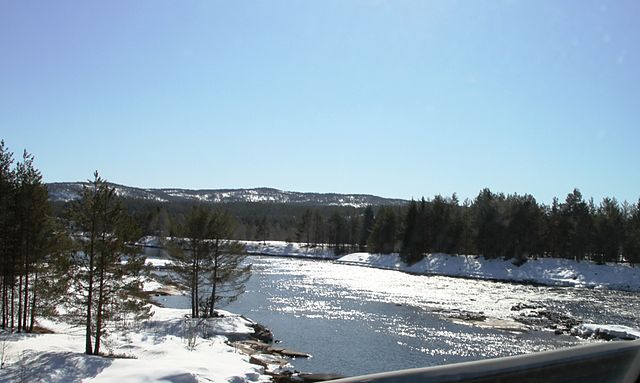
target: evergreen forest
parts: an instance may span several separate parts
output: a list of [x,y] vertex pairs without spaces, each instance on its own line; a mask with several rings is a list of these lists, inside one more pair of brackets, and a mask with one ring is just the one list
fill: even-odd
[[[235,229],[230,235],[235,240],[274,240],[303,243],[312,246],[327,246],[333,248],[336,254],[358,251],[381,253],[399,252],[409,264],[420,260],[424,254],[438,252],[452,254],[481,255],[487,258],[513,258],[515,262],[522,262],[531,257],[551,257],[604,262],[640,262],[640,200],[635,203],[621,202],[610,196],[599,202],[584,199],[579,189],[574,189],[562,199],[554,198],[550,205],[539,203],[532,195],[502,194],[483,188],[473,200],[460,201],[455,194],[449,197],[439,195],[417,201],[408,201],[403,205],[369,206],[362,208],[305,204],[265,203],[254,202],[213,204],[215,208],[229,213],[235,220]],[[123,201],[145,235],[174,236],[182,231],[193,203],[161,203],[130,199]],[[55,210],[64,211],[61,205]]]

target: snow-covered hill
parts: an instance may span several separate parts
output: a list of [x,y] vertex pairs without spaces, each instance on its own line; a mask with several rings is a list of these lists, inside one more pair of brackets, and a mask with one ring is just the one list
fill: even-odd
[[[256,202],[285,203],[363,207],[367,205],[398,205],[408,202],[401,199],[392,199],[363,194],[310,193],[285,191],[269,188],[196,190],[184,189],[144,189],[115,184],[110,184],[116,188],[116,193],[125,198],[163,202],[172,202],[195,201],[215,203]],[[50,200],[58,202],[66,202],[79,198],[83,188],[88,183],[82,182],[66,182],[62,183],[51,183],[47,184]]]

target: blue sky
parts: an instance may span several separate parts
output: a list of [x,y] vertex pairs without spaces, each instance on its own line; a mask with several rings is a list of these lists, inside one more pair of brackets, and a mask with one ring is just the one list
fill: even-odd
[[636,1],[380,1],[100,1],[0,1],[0,136],[14,153],[29,149],[47,182],[85,180],[97,169],[112,182],[143,187],[226,188],[266,186],[297,191],[365,193],[404,198],[456,193],[462,198],[472,198],[484,187],[507,193],[529,193],[546,203],[554,196],[562,198],[575,187],[599,201],[605,195],[635,202],[640,195],[640,54],[640,4]]

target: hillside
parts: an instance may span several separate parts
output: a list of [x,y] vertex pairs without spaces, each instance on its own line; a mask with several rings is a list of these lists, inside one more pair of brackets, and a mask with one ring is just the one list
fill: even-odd
[[[370,205],[400,205],[405,204],[407,200],[385,198],[371,195],[359,194],[313,193],[285,191],[269,188],[233,189],[213,189],[197,190],[172,188],[152,189],[146,189],[114,184],[110,185],[116,188],[116,194],[128,199],[163,202],[179,202],[232,203],[255,202],[301,204],[329,206],[349,206],[358,208]],[[88,183],[80,182],[63,182],[61,183],[47,183],[49,199],[54,202],[65,202],[79,198],[82,188]]]

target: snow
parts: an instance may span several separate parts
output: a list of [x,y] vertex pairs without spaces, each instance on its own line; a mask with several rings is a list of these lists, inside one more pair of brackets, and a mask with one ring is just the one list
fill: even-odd
[[336,261],[342,263],[403,271],[418,274],[429,274],[460,277],[520,282],[528,282],[554,286],[562,286],[588,288],[602,288],[631,291],[640,291],[640,268],[624,264],[613,264],[599,265],[586,261],[580,262],[564,259],[546,258],[532,259],[520,266],[516,266],[510,260],[494,259],[488,259],[478,256],[474,256],[438,254],[429,254],[422,260],[410,266],[404,264],[398,254],[385,254],[353,253],[342,257]]
[[160,237],[148,235],[140,238],[135,244],[136,246],[149,247],[162,247],[162,240]]
[[84,335],[82,327],[74,327],[64,323],[45,320],[40,321],[44,327],[54,330],[55,334],[2,334],[0,340],[8,345],[5,368],[0,371],[0,381],[95,382],[183,382],[187,383],[240,381],[263,382],[270,381],[263,368],[249,363],[249,358],[224,342],[230,334],[252,334],[251,322],[243,317],[222,311],[223,318],[208,319],[209,332],[214,335],[208,338],[196,338],[194,347],[188,347],[184,334],[185,316],[189,310],[169,309],[153,306],[154,315],[148,322],[132,327],[129,331],[110,336],[103,345],[104,352],[135,357],[128,359],[84,355]]
[[147,258],[146,260],[146,264],[152,267],[166,267],[172,265],[173,263],[172,261],[168,259],[158,258]]
[[[204,320],[199,324],[206,327],[209,336],[190,339],[187,335],[189,310],[173,309],[152,306],[153,316],[150,320],[132,325],[127,330],[113,332],[103,343],[103,352],[129,358],[109,358],[84,354],[84,328],[59,321],[41,319],[38,324],[55,332],[51,334],[20,334],[0,333],[0,355],[5,366],[0,371],[0,381],[95,382],[178,382],[182,383],[215,382],[264,382],[271,381],[264,368],[249,363],[249,357],[226,343],[229,338],[253,333],[252,322],[244,317],[220,310],[222,317]],[[416,264],[407,267],[397,254],[385,254],[353,253],[340,258],[336,262],[348,264],[396,270],[419,274],[433,274],[484,279],[533,282],[550,285],[631,290],[640,292],[640,268],[623,265],[597,265],[592,263],[548,258],[530,260],[519,267],[500,259],[490,260],[475,256],[452,256],[444,254],[430,254]],[[310,247],[300,244],[277,241],[243,241],[250,253],[267,255],[335,259],[333,251],[324,246]],[[613,324],[583,324],[573,328],[572,333],[577,336],[610,339],[640,339],[640,330]],[[144,290],[151,291],[163,288],[162,284],[150,278],[144,280]],[[152,265],[166,265],[167,260],[159,258],[148,259]],[[144,238],[141,243],[153,243],[153,238]]]
[[319,259],[336,259],[332,249],[325,245],[311,246],[300,243],[293,243],[281,241],[268,241],[264,242],[260,241],[239,241],[244,244],[245,244],[247,252],[250,254],[289,257],[310,258]]
[[582,324],[571,329],[572,334],[584,338],[593,338],[616,339],[633,340],[640,339],[640,330],[621,325],[599,324]]
[[[624,264],[612,264],[600,265],[588,261],[578,262],[566,259],[548,258],[531,259],[519,267],[509,260],[497,259],[486,259],[480,256],[466,255],[450,255],[439,253],[429,254],[422,260],[411,266],[405,265],[398,254],[384,254],[354,253],[338,258],[330,247],[326,245],[308,246],[303,243],[296,243],[281,241],[239,241],[245,245],[249,254],[272,256],[335,260],[341,263],[403,271],[416,274],[437,275],[493,280],[536,283],[544,285],[586,288],[600,288],[640,292],[640,267]],[[171,261],[161,256],[148,256],[146,261],[150,266],[163,268],[170,265]],[[143,246],[158,247],[161,242],[156,237],[143,237],[137,243]]]

